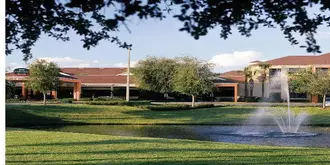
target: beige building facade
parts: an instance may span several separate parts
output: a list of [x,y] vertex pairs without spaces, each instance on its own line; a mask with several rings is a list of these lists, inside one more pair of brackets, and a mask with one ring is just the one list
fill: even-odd
[[[253,90],[253,96],[258,97],[262,97],[262,86],[260,78],[262,71],[260,67],[260,63],[266,63],[271,64],[269,68],[266,72],[267,76],[266,76],[264,97],[269,98],[272,94],[276,93],[282,97],[280,98],[285,98],[286,93],[283,93],[283,89],[279,88],[274,88],[271,84],[272,79],[277,72],[284,72],[285,74],[290,73],[296,72],[302,69],[312,68],[313,71],[322,70],[327,72],[330,68],[330,53],[326,53],[328,54],[324,54],[312,56],[288,56],[280,58],[262,62],[263,61],[257,61],[251,62],[248,66],[254,74],[251,80],[247,81],[254,81]],[[310,94],[306,94],[290,93],[290,99],[293,101],[310,101],[317,102],[317,96],[311,96]]]

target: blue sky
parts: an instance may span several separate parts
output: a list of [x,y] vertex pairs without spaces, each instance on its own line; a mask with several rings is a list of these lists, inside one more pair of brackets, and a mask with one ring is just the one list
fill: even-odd
[[[313,55],[306,53],[306,50],[297,46],[292,46],[284,37],[279,29],[272,29],[262,28],[252,33],[252,37],[247,38],[240,35],[234,30],[232,35],[226,40],[219,38],[219,29],[210,30],[207,36],[202,37],[198,40],[193,39],[190,35],[185,32],[179,32],[178,29],[182,27],[182,23],[172,18],[168,18],[162,21],[154,20],[133,20],[128,24],[131,34],[124,28],[117,34],[121,40],[127,41],[129,43],[133,44],[133,48],[131,52],[131,58],[133,65],[136,60],[143,59],[149,55],[156,56],[174,57],[186,55],[197,57],[201,59],[210,61],[216,64],[215,72],[221,72],[243,68],[249,61],[256,60],[267,60],[289,55]],[[33,49],[33,59],[42,58],[57,62],[61,67],[110,67],[125,66],[127,59],[127,50],[120,48],[116,45],[109,42],[103,41],[96,47],[87,50],[82,47],[82,43],[77,35],[70,33],[69,35],[71,39],[69,42],[62,42],[45,36],[41,37]],[[318,30],[317,40],[323,53],[330,52],[330,28],[323,27]],[[6,57],[6,66],[12,68],[25,66],[22,60],[22,54],[16,50],[14,53]],[[304,42],[303,38],[299,38],[299,41]]]

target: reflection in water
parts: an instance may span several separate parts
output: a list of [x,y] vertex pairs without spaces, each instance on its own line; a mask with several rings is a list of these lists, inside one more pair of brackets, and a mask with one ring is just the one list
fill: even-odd
[[[87,125],[85,126],[68,126],[46,127],[33,127],[33,129],[37,129],[53,131],[84,133],[108,135],[123,136],[146,137],[172,138],[181,139],[186,139],[206,141],[229,142],[233,143],[252,144],[264,145],[285,146],[303,146],[326,147],[330,147],[330,127],[302,127],[301,130],[307,132],[311,132],[320,133],[320,135],[313,137],[287,137],[283,138],[267,137],[250,137],[238,136],[234,134],[231,134],[242,128],[239,126],[199,126],[177,125]],[[268,129],[264,131],[279,131],[278,127],[271,126],[259,128],[262,129]]]

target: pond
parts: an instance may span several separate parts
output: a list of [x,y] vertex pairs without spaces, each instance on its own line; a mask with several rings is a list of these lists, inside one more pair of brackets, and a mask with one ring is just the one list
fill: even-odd
[[[293,146],[316,147],[325,147],[330,148],[330,127],[301,127],[300,132],[319,133],[315,136],[305,137],[266,137],[240,136],[234,133],[242,130],[242,126],[227,126],[193,125],[82,125],[80,126],[72,126],[40,127],[33,127],[32,129],[51,131],[97,134],[108,135],[122,136],[145,137],[170,138],[183,139],[187,139],[205,141],[225,142],[247,144],[278,146]],[[266,127],[260,127],[259,130],[263,128],[265,132],[270,130],[277,131],[280,128],[273,126]],[[254,129],[258,126],[245,126],[244,129],[248,129],[250,127]]]

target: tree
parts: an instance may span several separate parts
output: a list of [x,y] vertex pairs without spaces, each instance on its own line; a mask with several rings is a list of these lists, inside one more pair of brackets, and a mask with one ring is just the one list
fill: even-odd
[[141,89],[162,93],[169,93],[173,91],[173,78],[175,71],[175,67],[177,66],[177,62],[175,60],[167,58],[149,57],[144,60],[139,61],[136,65],[132,72],[134,75],[134,79],[139,88]]
[[173,79],[174,91],[176,91],[183,94],[190,95],[192,96],[192,107],[196,106],[195,105],[195,97],[199,95],[208,93],[212,92],[213,87],[214,85],[212,81],[212,79],[214,75],[211,70],[213,66],[209,63],[197,59],[192,57],[184,57],[182,58],[178,58],[179,63],[177,67],[176,66],[176,71]]
[[37,60],[30,64],[29,67],[29,75],[27,79],[27,87],[31,88],[33,90],[39,91],[43,93],[43,103],[46,104],[46,95],[47,91],[54,89],[56,89],[58,84],[59,84],[59,80],[60,70],[56,63],[52,62],[48,62],[44,60]]
[[[133,46],[119,40],[115,34],[123,25],[129,32],[127,22],[133,18],[137,17],[143,19],[153,18],[162,20],[167,16],[171,16],[177,19],[183,23],[183,27],[178,30],[185,31],[196,39],[207,34],[209,30],[218,27],[220,28],[220,37],[226,39],[232,32],[232,28],[237,28],[240,34],[247,37],[251,36],[251,32],[262,26],[269,28],[279,27],[291,44],[300,44],[293,35],[298,34],[306,37],[306,44],[301,45],[309,52],[319,53],[320,49],[316,42],[314,35],[318,27],[323,25],[330,26],[330,17],[328,13],[330,9],[330,4],[328,0],[250,0],[246,1],[226,0],[218,0],[214,1],[208,0],[191,0],[187,1],[179,0],[148,0],[147,3],[142,0],[73,0],[64,1],[50,0],[45,1],[37,0],[30,1],[26,0],[6,0],[6,55],[10,54],[13,49],[21,50],[24,55],[22,59],[27,60],[32,57],[31,48],[42,34],[64,41],[68,41],[67,32],[73,31],[78,35],[82,36],[83,47],[89,49],[97,44],[102,40],[107,40],[115,43],[124,48],[129,48]],[[309,10],[312,6],[318,9],[318,14],[311,13]],[[174,10],[179,12],[172,12]]]
[[262,85],[262,98],[264,98],[265,88],[264,89],[265,83],[265,82],[267,79],[267,74],[270,67],[270,64],[265,62],[261,62],[263,63],[259,63],[258,65],[260,68],[259,73],[260,71],[259,81],[261,81]]
[[325,106],[325,101],[326,95],[330,94],[330,73],[325,71],[320,71],[313,73],[310,68],[309,70],[305,70],[291,75],[290,85],[293,90],[298,93],[309,93],[313,95],[320,95],[323,97],[322,106],[323,108],[327,108]]
[[248,79],[251,79],[254,74],[255,74],[249,67],[245,67],[243,71],[243,72],[245,76],[245,83],[244,90],[245,98],[249,97],[248,96]]
[[15,92],[15,84],[7,80],[5,80],[6,90],[6,98],[12,98],[14,96]]

